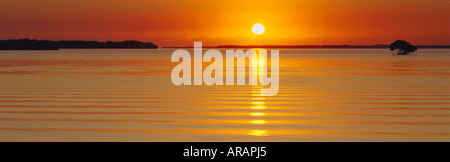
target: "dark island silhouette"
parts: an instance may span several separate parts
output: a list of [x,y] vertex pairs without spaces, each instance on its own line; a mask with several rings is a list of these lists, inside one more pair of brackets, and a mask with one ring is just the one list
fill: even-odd
[[404,40],[398,40],[390,44],[390,50],[393,51],[397,50],[397,54],[400,55],[407,55],[409,53],[415,52],[417,49],[417,47]]
[[9,40],[0,40],[0,50],[47,50],[70,49],[151,49],[158,48],[158,46],[152,43],[148,42],[143,42],[134,40],[130,40],[115,42],[109,41],[103,42],[93,41],[71,40],[53,41],[49,40],[15,39],[11,39]]

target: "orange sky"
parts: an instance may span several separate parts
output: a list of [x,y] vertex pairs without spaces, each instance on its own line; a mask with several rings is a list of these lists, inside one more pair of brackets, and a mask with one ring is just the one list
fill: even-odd
[[[110,40],[135,40],[150,41],[162,46],[192,46],[194,41],[203,41],[203,45],[242,44],[273,44],[284,45],[307,44],[388,44],[398,39],[405,39],[413,44],[435,44],[446,45],[450,44],[450,1],[446,0],[271,0],[162,0],[158,1],[144,0],[0,0],[0,39],[21,38],[64,40],[72,39],[105,41]],[[262,23],[266,29],[265,34],[256,36],[252,33],[251,28],[254,23]]]

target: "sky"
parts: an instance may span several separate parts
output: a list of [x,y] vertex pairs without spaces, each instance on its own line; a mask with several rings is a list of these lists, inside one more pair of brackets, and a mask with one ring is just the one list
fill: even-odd
[[[0,39],[16,39],[20,38],[62,40],[90,40],[105,41],[138,40],[155,43],[160,46],[192,46],[194,41],[202,41],[204,46],[221,45],[259,45],[263,44],[282,45],[307,45],[354,44],[358,45],[381,44],[389,44],[398,39],[404,39],[413,44],[428,44],[450,45],[450,1],[446,0],[271,0],[161,0],[157,1],[149,0],[0,0]],[[259,36],[252,33],[252,26],[257,23],[264,24],[265,32]]]

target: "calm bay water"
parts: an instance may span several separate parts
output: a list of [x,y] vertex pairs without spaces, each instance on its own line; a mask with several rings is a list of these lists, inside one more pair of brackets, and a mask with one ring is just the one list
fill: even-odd
[[388,49],[288,49],[280,50],[280,88],[277,96],[267,97],[259,96],[261,86],[187,86],[177,87],[172,84],[170,77],[171,70],[177,63],[170,63],[170,57],[174,49],[140,50],[67,50],[53,51],[0,51],[0,141],[450,141],[450,49],[421,49],[413,55],[401,56],[393,55]]

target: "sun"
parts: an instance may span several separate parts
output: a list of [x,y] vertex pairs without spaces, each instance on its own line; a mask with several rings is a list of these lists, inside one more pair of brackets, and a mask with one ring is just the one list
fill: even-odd
[[252,30],[254,34],[259,35],[263,33],[264,33],[264,31],[265,29],[263,25],[258,23],[258,24],[253,25]]

